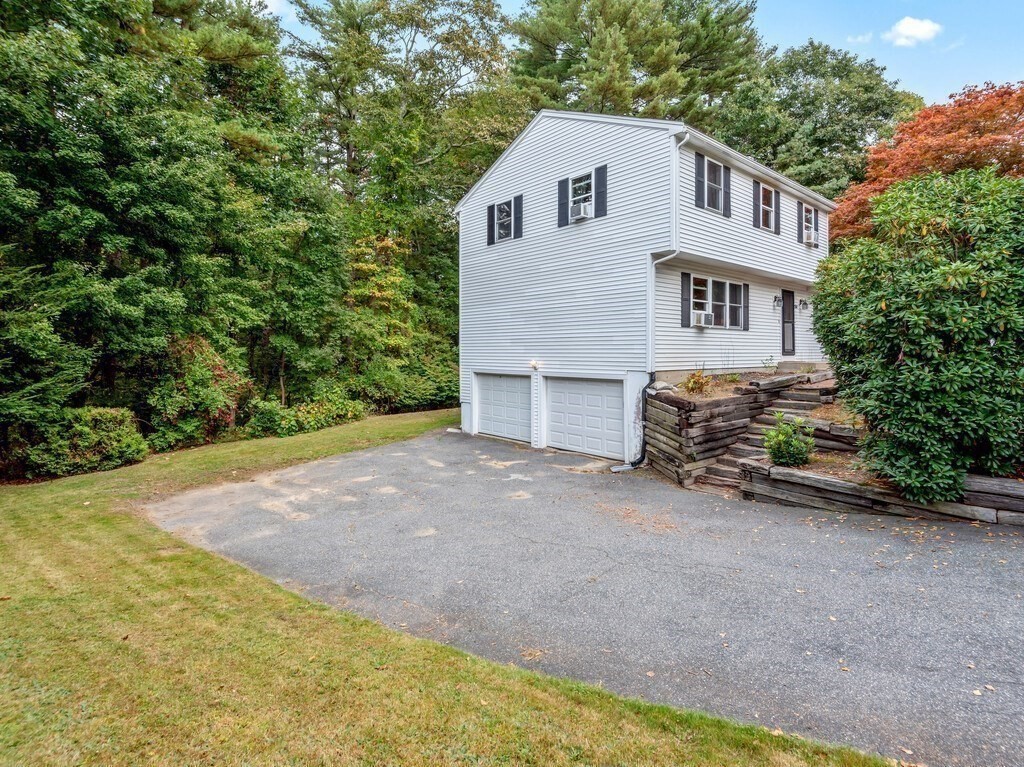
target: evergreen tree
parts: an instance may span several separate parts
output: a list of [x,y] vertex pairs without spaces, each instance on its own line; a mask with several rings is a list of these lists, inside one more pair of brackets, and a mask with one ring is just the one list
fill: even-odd
[[755,3],[720,0],[534,0],[512,27],[521,42],[514,65],[517,82],[529,92],[536,106],[574,109],[592,112],[686,119],[702,125],[706,111],[747,76],[754,66],[757,37],[751,23]]

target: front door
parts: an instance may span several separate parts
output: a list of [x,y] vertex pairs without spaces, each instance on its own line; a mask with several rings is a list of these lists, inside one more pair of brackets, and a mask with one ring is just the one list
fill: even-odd
[[795,295],[793,291],[787,290],[782,290],[782,355],[790,356],[795,354]]

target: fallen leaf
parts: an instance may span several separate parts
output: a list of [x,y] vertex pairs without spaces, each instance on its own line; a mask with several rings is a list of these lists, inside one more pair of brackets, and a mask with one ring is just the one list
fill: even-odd
[[977,689],[973,691],[973,694],[976,696],[981,696],[982,694],[982,692],[978,689]]
[[990,685],[985,685],[985,689],[991,691],[995,691],[995,690],[994,686]]
[[913,755],[914,752],[911,750],[900,746],[900,750],[904,753],[908,755]]
[[653,671],[648,671],[647,673],[646,671],[646,676],[650,677],[654,677],[655,675]]
[[835,616],[829,616],[829,620],[834,622],[838,620],[837,619]]

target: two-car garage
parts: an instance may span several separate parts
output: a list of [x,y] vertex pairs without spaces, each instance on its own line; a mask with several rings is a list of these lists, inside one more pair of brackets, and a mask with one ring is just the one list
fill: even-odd
[[479,421],[476,429],[481,433],[532,443],[534,416],[533,386],[542,387],[536,399],[540,404],[538,432],[543,435],[542,445],[578,452],[618,459],[624,459],[626,449],[623,380],[536,376],[518,375],[476,374]]

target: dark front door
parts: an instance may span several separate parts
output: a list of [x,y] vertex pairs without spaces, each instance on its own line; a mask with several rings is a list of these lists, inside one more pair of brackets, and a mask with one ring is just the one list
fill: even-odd
[[793,291],[787,290],[782,290],[782,355],[795,355],[795,296]]

